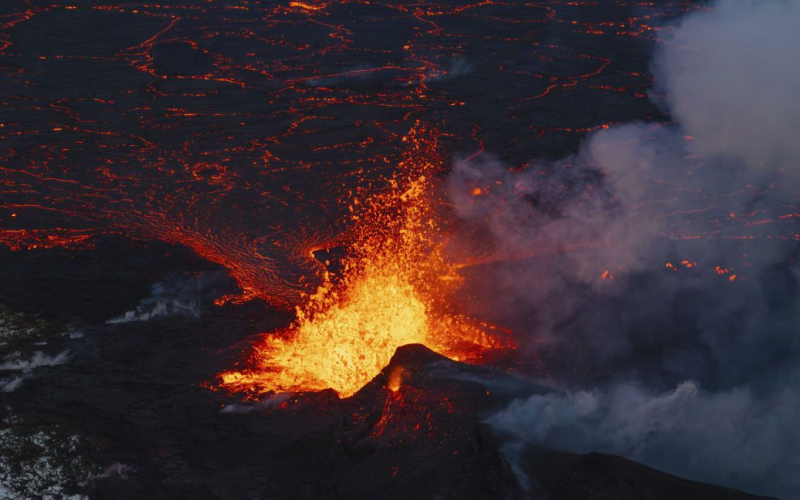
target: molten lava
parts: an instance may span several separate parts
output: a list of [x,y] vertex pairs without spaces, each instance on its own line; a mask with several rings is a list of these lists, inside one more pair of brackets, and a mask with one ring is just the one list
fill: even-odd
[[249,369],[221,374],[222,385],[229,389],[260,393],[272,391],[312,391],[331,388],[344,397],[353,395],[385,367],[399,346],[419,343],[453,359],[476,360],[485,349],[507,346],[508,342],[486,325],[475,323],[454,311],[452,297],[460,282],[454,266],[446,261],[442,249],[442,228],[431,200],[435,185],[432,175],[439,164],[435,139],[424,132],[412,131],[405,140],[410,147],[399,169],[401,173],[389,181],[387,189],[363,204],[357,197],[352,200],[354,239],[339,277],[327,273],[323,284],[297,310],[297,319],[285,333],[269,335],[254,351]]

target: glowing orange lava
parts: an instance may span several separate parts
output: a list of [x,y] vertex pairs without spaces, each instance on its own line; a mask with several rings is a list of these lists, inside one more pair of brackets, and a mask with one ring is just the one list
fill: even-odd
[[255,392],[312,391],[332,388],[343,398],[353,395],[385,367],[398,347],[419,342],[452,359],[475,360],[486,349],[508,346],[508,341],[491,329],[454,312],[450,302],[461,281],[453,266],[447,262],[442,251],[442,229],[431,201],[435,183],[431,175],[440,164],[434,139],[424,132],[412,131],[406,139],[409,149],[399,169],[402,173],[389,181],[389,188],[365,203],[354,197],[351,205],[356,235],[340,276],[327,275],[322,286],[297,309],[297,318],[286,333],[269,335],[254,351],[249,369],[221,374],[222,385],[229,389]]

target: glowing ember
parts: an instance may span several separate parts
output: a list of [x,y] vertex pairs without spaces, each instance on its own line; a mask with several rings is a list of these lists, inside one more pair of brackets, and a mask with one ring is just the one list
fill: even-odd
[[452,358],[469,360],[478,358],[484,349],[505,346],[503,339],[454,312],[448,302],[460,281],[452,266],[447,263],[441,251],[441,229],[429,198],[434,188],[430,174],[438,165],[435,142],[425,134],[413,131],[406,139],[411,148],[400,168],[404,174],[389,181],[390,188],[363,205],[354,199],[352,208],[355,225],[355,239],[340,277],[326,276],[324,284],[297,311],[297,319],[286,334],[269,336],[253,353],[253,367],[244,371],[221,374],[223,385],[232,390],[267,391],[310,391],[332,388],[345,397],[352,395],[373,378],[390,360],[396,349],[403,345],[419,343]]
[[402,384],[403,380],[403,376],[404,370],[401,366],[399,366],[392,369],[389,375],[387,386],[392,392],[397,392],[400,388]]

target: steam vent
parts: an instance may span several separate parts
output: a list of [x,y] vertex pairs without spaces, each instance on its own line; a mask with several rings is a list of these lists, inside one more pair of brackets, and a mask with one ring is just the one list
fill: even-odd
[[0,500],[727,500],[800,498],[800,239],[800,2],[792,0],[421,0],[396,2],[363,0],[3,0],[0,4]]

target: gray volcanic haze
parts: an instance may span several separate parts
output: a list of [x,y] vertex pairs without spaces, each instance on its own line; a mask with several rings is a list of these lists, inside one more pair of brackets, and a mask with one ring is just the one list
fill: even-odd
[[[656,52],[653,63],[657,84],[649,96],[674,118],[674,123],[656,125],[638,122],[614,126],[590,135],[573,156],[554,162],[532,161],[519,171],[490,155],[456,162],[447,184],[458,215],[482,227],[497,245],[519,254],[531,249],[576,246],[585,241],[588,248],[566,253],[552,253],[492,270],[492,310],[531,329],[531,351],[557,350],[559,358],[604,375],[606,383],[584,378],[561,394],[536,395],[516,400],[487,421],[510,436],[509,453],[526,444],[553,446],[582,454],[597,449],[622,455],[683,476],[786,498],[800,498],[800,366],[799,361],[800,268],[796,235],[773,236],[756,228],[743,240],[725,220],[750,212],[762,220],[796,217],[800,152],[800,1],[753,2],[732,0],[716,2],[706,10],[685,16]],[[719,275],[691,272],[698,261],[733,270]],[[498,186],[476,204],[468,195],[468,186]],[[727,278],[745,265],[747,278],[732,288]],[[610,269],[607,276],[596,275],[597,263]],[[659,274],[650,270],[666,262],[669,267]],[[541,171],[557,172],[542,180]],[[698,245],[693,238],[711,236]]]
[[[399,1],[167,0],[160,2],[2,0],[0,12],[0,499],[479,498],[660,498],[692,490],[680,498],[755,498],[731,489],[790,500],[800,493],[800,0]],[[221,374],[248,368],[265,339],[292,331],[305,301],[323,283],[345,283],[360,203],[387,191],[421,143],[428,132],[442,166],[428,195],[448,232],[441,237],[442,262],[453,263],[460,286],[452,307],[491,334],[504,331],[513,342],[468,363],[447,360],[418,346],[401,348],[369,384],[347,399],[330,390],[287,392],[224,389]],[[671,477],[608,455],[614,455],[688,480]],[[569,462],[571,475],[546,462]]]
[[[500,298],[490,308],[531,327],[534,349],[557,350],[560,358],[604,374],[605,384],[584,379],[565,393],[519,398],[487,421],[512,436],[510,448],[532,443],[583,453],[596,449],[619,454],[687,477],[790,498],[800,497],[800,403],[798,251],[795,235],[785,234],[786,244],[756,241],[781,237],[754,228],[745,239],[723,221],[749,211],[762,220],[795,217],[800,156],[800,47],[798,2],[719,1],[705,11],[686,15],[656,52],[652,68],[658,82],[650,97],[672,115],[674,123],[660,125],[638,122],[614,126],[590,135],[575,155],[555,162],[532,161],[519,171],[492,156],[457,161],[448,183],[459,215],[483,227],[498,245],[520,252],[537,247],[557,248],[589,241],[586,249],[541,257],[491,271],[498,289],[487,295]],[[734,287],[714,274],[683,271],[697,262],[716,262],[731,273],[746,272],[748,278]],[[476,204],[464,199],[465,185],[502,186]],[[616,283],[609,287],[595,274],[597,262],[608,266]],[[669,263],[667,271],[654,275],[652,268]],[[540,171],[559,172],[541,181]]]

